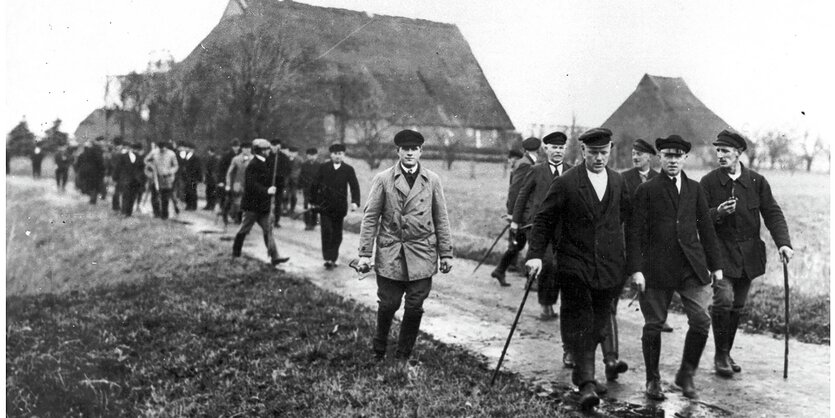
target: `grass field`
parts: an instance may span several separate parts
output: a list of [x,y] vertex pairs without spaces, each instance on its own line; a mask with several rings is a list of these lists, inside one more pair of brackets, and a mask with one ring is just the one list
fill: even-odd
[[276,416],[299,417],[342,416],[561,416],[554,404],[543,400],[515,376],[503,373],[493,391],[486,386],[491,372],[480,359],[457,347],[444,346],[423,334],[415,349],[416,364],[393,361],[374,363],[369,349],[375,321],[374,312],[312,285],[306,280],[281,273],[262,263],[244,258],[231,262],[227,248],[215,239],[193,236],[174,224],[151,219],[125,219],[110,214],[108,205],[91,207],[82,200],[56,199],[43,192],[51,183],[24,189],[7,184],[7,242],[6,415],[11,416]]

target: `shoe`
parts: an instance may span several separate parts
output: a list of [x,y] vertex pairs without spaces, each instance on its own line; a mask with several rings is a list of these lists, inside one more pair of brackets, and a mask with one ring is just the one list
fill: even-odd
[[289,259],[289,257],[277,257],[271,260],[272,265],[276,266],[282,263],[284,263],[288,261]]
[[329,270],[333,268],[334,267],[332,262],[328,260],[327,259],[324,263],[324,267]]
[[498,272],[498,271],[494,270],[491,274],[491,277],[495,278],[499,283],[502,287],[508,287],[511,285],[505,281],[505,275]]
[[600,395],[605,395],[608,391],[607,385],[596,382],[595,382],[595,392]]
[[673,328],[665,322],[662,326],[662,330],[660,331],[669,333],[673,332]]
[[660,381],[658,380],[651,380],[646,383],[646,389],[645,396],[651,400],[660,401],[667,399],[661,388]]
[[554,319],[555,317],[554,318],[553,308],[549,305],[541,305],[542,307],[542,311],[540,314],[539,319],[542,321],[550,321]]
[[339,262],[336,260],[332,261],[331,260],[331,265],[332,267],[336,267],[339,266]]
[[586,382],[580,390],[580,398],[578,402],[582,410],[588,411],[593,409],[600,404],[600,399],[596,392],[595,393],[596,383],[594,382]]
[[551,318],[554,319],[558,318],[559,315],[556,313],[553,307],[553,305],[552,304],[549,308],[550,310]]
[[729,364],[731,365],[731,368],[734,373],[738,373],[741,372],[741,366],[740,366],[736,363],[735,362],[729,354],[728,357]]
[[605,367],[605,374],[608,381],[612,381],[617,380],[619,374],[628,371],[628,364],[623,361],[617,359],[613,359],[609,361],[604,361]]
[[564,352],[563,357],[563,364],[565,368],[574,368],[576,364],[570,352]]
[[679,386],[682,390],[683,395],[689,399],[693,399],[698,398],[698,393],[695,388],[693,380],[693,373],[683,365],[679,370],[676,375],[675,380],[675,384]]
[[385,359],[386,352],[384,351],[375,351],[374,354],[374,361],[377,363],[383,362]]

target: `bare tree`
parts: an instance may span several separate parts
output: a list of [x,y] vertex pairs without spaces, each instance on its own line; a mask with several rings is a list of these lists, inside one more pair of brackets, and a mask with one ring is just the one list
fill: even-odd
[[338,126],[337,130],[340,140],[344,142],[349,138],[353,140],[358,157],[363,159],[372,170],[377,169],[385,158],[389,157],[390,147],[386,146],[384,133],[392,126],[388,118],[392,116],[384,111],[385,93],[374,77],[367,73],[354,73],[344,69],[333,81],[332,100],[334,104],[334,114]]
[[759,169],[760,162],[758,158],[761,154],[760,145],[762,140],[755,137],[749,137],[748,141],[748,145],[744,153],[748,159],[748,164],[750,168],[755,170]]
[[767,156],[769,157],[770,163],[772,169],[781,167],[782,166],[788,166],[793,155],[790,146],[790,141],[785,133],[775,130],[771,130],[762,135],[760,140],[766,149]]
[[808,131],[805,131],[803,140],[801,142],[801,153],[800,157],[805,163],[806,171],[810,173],[812,164],[817,155],[824,151],[824,143],[819,135],[814,141],[810,140]]

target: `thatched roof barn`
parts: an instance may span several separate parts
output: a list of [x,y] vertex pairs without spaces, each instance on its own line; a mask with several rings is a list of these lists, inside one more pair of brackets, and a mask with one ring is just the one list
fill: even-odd
[[[397,127],[412,127],[420,129],[440,129],[454,135],[468,137],[471,146],[500,147],[515,127],[492,89],[466,40],[456,25],[411,18],[368,14],[364,12],[308,5],[292,1],[262,0],[230,0],[221,21],[179,66],[186,67],[211,59],[210,51],[230,44],[229,40],[240,35],[258,17],[269,16],[285,35],[290,32],[292,41],[314,50],[313,54],[330,73],[347,71],[368,77],[381,94],[382,106],[388,113],[386,120]],[[293,141],[320,142],[343,139],[351,143],[351,138],[340,138],[339,121],[333,121],[337,110],[322,101],[311,100],[299,105],[310,107],[303,113],[311,121],[302,132],[293,132]],[[331,94],[322,90],[320,75],[310,77],[309,93],[313,97]]]
[[129,141],[142,140],[142,130],[145,123],[134,113],[116,109],[110,109],[98,108],[93,111],[79,124],[74,133],[75,140],[80,144],[96,138],[100,136],[104,137],[106,141],[112,141],[117,137],[122,137]]
[[691,91],[682,78],[656,76],[645,74],[634,91],[624,102],[601,126],[612,129],[615,136],[617,145],[614,155],[614,164],[618,167],[631,167],[631,146],[635,139],[642,138],[653,144],[656,138],[677,134],[694,144],[691,160],[711,161],[712,143],[721,130],[729,128],[727,123],[703,104]]

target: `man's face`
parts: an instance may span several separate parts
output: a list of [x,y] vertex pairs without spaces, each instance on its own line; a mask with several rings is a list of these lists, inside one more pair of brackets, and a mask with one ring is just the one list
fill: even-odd
[[262,156],[266,156],[269,154],[270,150],[270,148],[263,148],[259,147],[257,148],[253,148],[253,152],[258,153],[256,154]]
[[632,158],[633,166],[637,168],[642,171],[644,171],[649,168],[649,163],[651,154],[633,149],[631,154]]
[[400,162],[404,167],[410,168],[416,166],[420,158],[422,150],[422,147],[417,145],[410,145],[408,146],[404,146],[398,147],[398,154]]
[[232,146],[232,149],[235,154],[238,154],[240,152],[241,148],[240,146]]
[[252,148],[250,147],[242,147],[242,154],[246,155],[248,156],[252,154]]
[[331,152],[330,155],[332,162],[336,164],[341,164],[343,160],[345,155],[345,151],[337,151],[335,152]]
[[562,163],[564,157],[565,149],[565,145],[548,144],[544,144],[543,147],[546,156],[550,162],[554,164],[558,164]]
[[716,146],[716,153],[720,168],[730,168],[735,167],[739,161],[740,154],[739,150],[733,147],[725,146]]
[[307,154],[307,159],[308,161],[312,161],[316,159],[317,158],[317,154]]
[[603,146],[590,146],[582,145],[582,149],[586,167],[590,171],[594,173],[599,173],[604,171],[610,157],[611,143]]
[[665,149],[660,151],[661,169],[668,175],[672,177],[676,176],[680,173],[687,158],[688,154],[685,154],[682,150],[674,149]]

